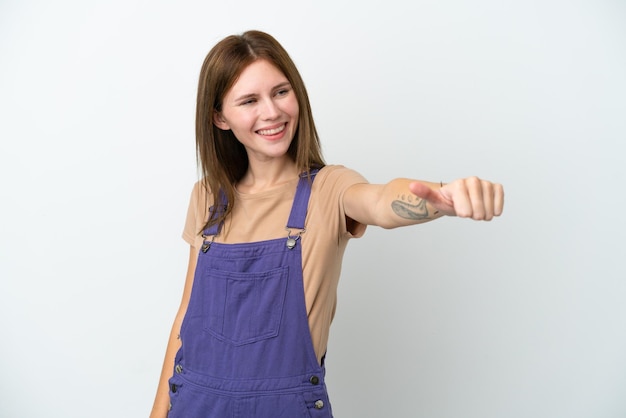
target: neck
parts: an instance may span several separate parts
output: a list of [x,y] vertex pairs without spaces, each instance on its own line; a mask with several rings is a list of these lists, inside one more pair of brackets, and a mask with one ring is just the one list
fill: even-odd
[[237,190],[242,193],[257,193],[291,181],[299,175],[295,162],[288,158],[286,158],[280,161],[260,162],[251,163],[245,176],[237,183]]

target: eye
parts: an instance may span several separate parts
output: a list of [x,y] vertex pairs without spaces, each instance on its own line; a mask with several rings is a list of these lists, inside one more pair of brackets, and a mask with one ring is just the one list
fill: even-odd
[[282,88],[276,92],[276,96],[283,96],[287,95],[290,91],[292,89],[286,88]]
[[247,99],[241,102],[240,105],[248,105],[252,104],[256,102],[256,99],[252,98],[248,99]]

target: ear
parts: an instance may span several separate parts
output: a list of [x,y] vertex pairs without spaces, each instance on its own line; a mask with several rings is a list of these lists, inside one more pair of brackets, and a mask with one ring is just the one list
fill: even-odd
[[230,130],[230,128],[228,124],[223,117],[219,111],[214,110],[213,115],[213,121],[216,127],[217,126],[219,129],[224,130]]

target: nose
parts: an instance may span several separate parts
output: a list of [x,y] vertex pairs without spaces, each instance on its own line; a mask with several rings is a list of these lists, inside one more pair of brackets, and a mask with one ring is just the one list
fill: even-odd
[[268,98],[263,101],[262,112],[261,116],[263,120],[273,120],[279,117],[280,111],[277,105],[271,98]]

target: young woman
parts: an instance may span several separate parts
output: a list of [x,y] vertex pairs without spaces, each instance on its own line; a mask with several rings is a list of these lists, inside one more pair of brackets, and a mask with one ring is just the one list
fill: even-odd
[[196,116],[197,155],[204,174],[193,190],[183,237],[190,244],[189,265],[180,308],[174,321],[151,418],[230,417],[257,418],[332,417],[324,380],[324,360],[330,324],[335,311],[336,293],[344,250],[349,239],[362,236],[367,224],[390,228],[426,222],[445,215],[490,220],[503,212],[503,190],[500,185],[473,177],[445,184],[399,179],[383,185],[370,184],[359,174],[345,167],[324,164],[304,82],[286,51],[271,35],[251,30],[242,35],[226,37],[210,51],[201,69]]

